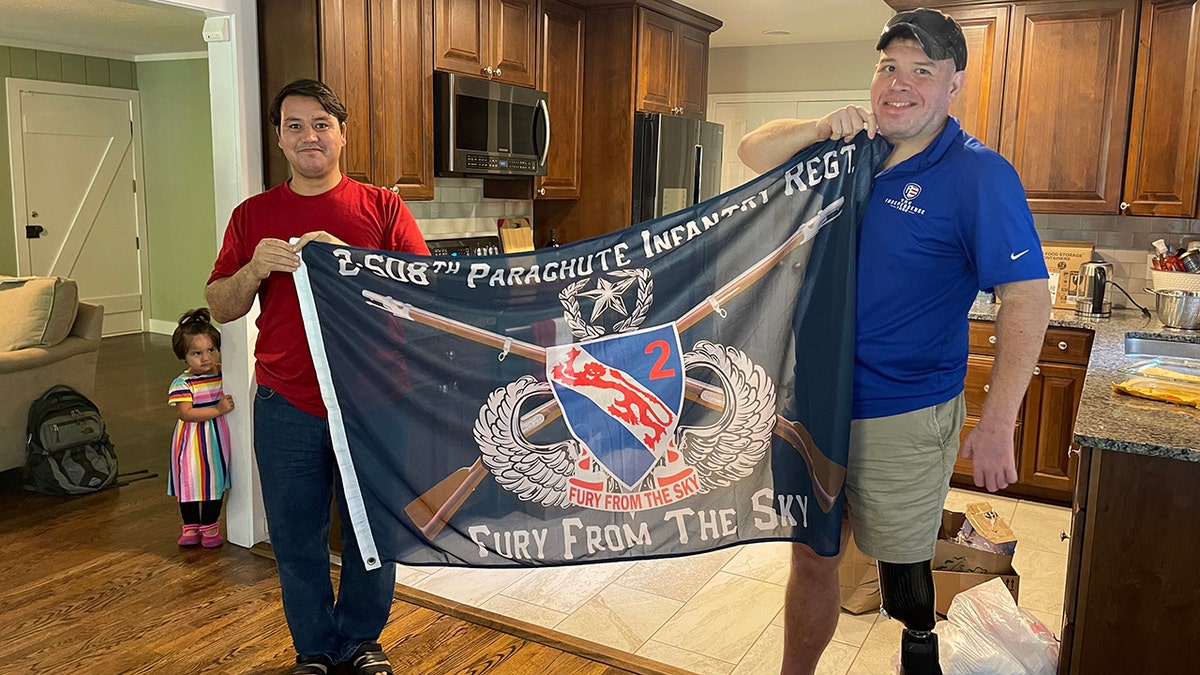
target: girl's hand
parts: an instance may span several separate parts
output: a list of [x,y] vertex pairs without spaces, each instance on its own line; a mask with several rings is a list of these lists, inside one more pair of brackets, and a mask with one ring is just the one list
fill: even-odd
[[234,402],[231,395],[224,395],[221,400],[217,403],[216,408],[221,415],[229,414],[234,408]]

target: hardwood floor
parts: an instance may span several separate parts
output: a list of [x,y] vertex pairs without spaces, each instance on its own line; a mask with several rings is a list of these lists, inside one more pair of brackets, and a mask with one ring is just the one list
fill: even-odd
[[[283,614],[273,561],[231,544],[215,550],[181,549],[176,545],[179,523],[177,502],[166,495],[165,478],[170,435],[175,417],[166,402],[167,387],[183,367],[171,352],[168,337],[147,334],[105,339],[101,351],[95,400],[105,416],[123,472],[144,469],[159,475],[97,494],[67,499],[27,493],[20,488],[20,469],[0,474],[0,673],[37,673],[105,675],[150,675],[287,673],[294,657]],[[609,675],[629,672],[555,648],[555,639],[532,641],[528,630],[502,631],[494,620],[470,621],[398,599],[381,640],[398,673],[502,675],[543,674]]]

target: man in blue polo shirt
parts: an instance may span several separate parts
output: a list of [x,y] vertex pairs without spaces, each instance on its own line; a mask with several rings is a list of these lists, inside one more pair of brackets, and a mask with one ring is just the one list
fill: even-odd
[[[1046,268],[1023,188],[1011,164],[962,130],[948,108],[964,86],[967,51],[961,29],[953,19],[933,9],[899,13],[888,23],[876,46],[880,53],[871,87],[871,110],[851,105],[817,120],[775,120],[743,137],[738,153],[746,164],[761,173],[817,141],[866,135],[871,142],[890,144],[891,153],[875,175],[872,196],[861,225],[857,278],[856,358],[851,437],[846,493],[850,523],[860,549],[878,561],[884,612],[905,624],[901,655],[904,674],[938,673],[931,559],[964,418],[963,386],[968,350],[968,311],[979,289],[993,289],[1003,302],[996,318],[995,361],[980,421],[962,443],[961,456],[973,460],[975,484],[994,492],[1016,481],[1013,427],[1040,350],[1050,310]],[[783,673],[812,673],[838,622],[837,558],[821,558],[802,544],[795,544],[786,598]]]

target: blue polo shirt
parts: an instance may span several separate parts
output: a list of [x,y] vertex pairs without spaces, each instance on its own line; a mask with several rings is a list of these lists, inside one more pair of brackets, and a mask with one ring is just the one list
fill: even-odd
[[872,195],[861,224],[857,279],[856,357],[852,416],[859,419],[894,415],[946,402],[963,390],[968,350],[968,312],[978,292],[1004,283],[1048,277],[1033,220],[1017,173],[1007,160],[961,130],[958,120],[951,117],[942,133],[921,153],[875,175]]

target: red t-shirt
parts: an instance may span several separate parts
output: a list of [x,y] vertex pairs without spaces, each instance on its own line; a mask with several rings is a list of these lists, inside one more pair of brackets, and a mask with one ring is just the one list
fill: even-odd
[[[428,254],[428,249],[412,215],[402,199],[388,190],[363,184],[344,176],[337,186],[320,195],[305,196],[294,193],[287,182],[244,201],[233,212],[208,283],[234,274],[251,260],[257,244],[264,238],[276,238],[285,241],[312,231],[323,230],[351,246]],[[291,274],[275,272],[262,282],[258,291],[261,313],[255,324],[259,331],[255,348],[257,382],[275,390],[298,409],[322,417],[328,416],[321,396],[302,321],[296,289]]]

